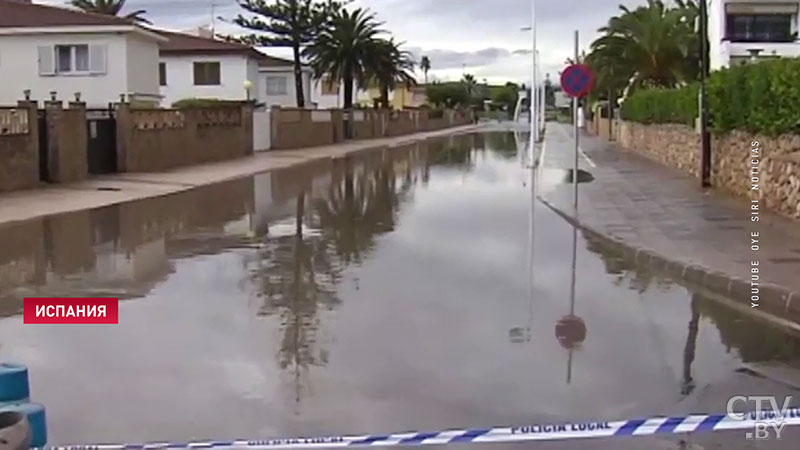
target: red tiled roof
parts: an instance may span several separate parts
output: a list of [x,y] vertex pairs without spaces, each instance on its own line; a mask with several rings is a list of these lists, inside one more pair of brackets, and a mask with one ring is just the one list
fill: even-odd
[[248,45],[184,33],[161,30],[151,30],[169,40],[160,44],[160,53],[164,55],[235,54],[243,54],[257,60],[260,67],[285,67],[293,65],[294,61],[267,55]]
[[133,25],[130,21],[117,17],[84,12],[60,7],[29,3],[22,0],[0,0],[0,28],[20,27],[24,28],[62,26],[96,26]]
[[160,50],[162,54],[207,54],[230,53],[252,54],[252,51],[256,53],[253,57],[257,57],[262,54],[247,45],[231,42],[181,33],[162,30],[151,30],[169,40],[160,44]]
[[259,62],[259,67],[280,67],[293,66],[294,62],[292,60],[270,56],[265,54],[264,57]]

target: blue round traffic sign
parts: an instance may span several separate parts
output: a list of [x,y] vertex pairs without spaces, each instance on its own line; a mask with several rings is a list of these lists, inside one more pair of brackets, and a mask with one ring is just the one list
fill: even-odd
[[579,64],[575,64],[567,67],[561,74],[561,86],[563,91],[570,97],[584,97],[590,92],[594,84],[594,75],[587,65]]

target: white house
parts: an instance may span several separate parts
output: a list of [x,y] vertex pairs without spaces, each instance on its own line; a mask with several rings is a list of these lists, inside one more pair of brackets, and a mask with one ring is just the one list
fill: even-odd
[[49,99],[52,91],[61,100],[74,100],[76,92],[90,106],[107,106],[109,102],[119,101],[121,93],[132,99],[150,102],[158,102],[158,45],[164,38],[144,28],[119,18],[95,14],[89,14],[64,8],[34,4],[24,0],[0,0],[0,90],[0,104],[13,104],[24,96],[23,92],[29,90],[32,99],[41,100]]
[[713,70],[738,64],[757,59],[800,56],[800,43],[797,39],[799,26],[798,12],[800,0],[791,1],[771,0],[709,0],[709,51],[710,68]]
[[[313,96],[314,102],[319,109],[342,108],[344,105],[344,90],[340,81],[330,81],[327,75],[320,79],[314,80],[313,88],[314,92]],[[369,91],[358,88],[357,83],[354,82],[353,90],[354,94],[353,103],[367,105],[371,104],[372,100]]]
[[158,30],[158,34],[164,37],[166,41],[161,44],[158,64],[156,72],[162,98],[162,106],[169,106],[178,100],[190,98],[209,98],[225,100],[236,100],[257,99],[262,89],[258,85],[259,60],[265,55],[246,45],[186,34]]
[[[268,108],[274,105],[286,107],[293,107],[297,106],[296,94],[297,90],[294,76],[293,61],[285,59],[264,55],[259,62],[258,91],[257,99],[260,103],[264,103]],[[314,102],[311,87],[312,72],[310,68],[304,65],[302,69],[302,86],[306,107],[311,108]]]

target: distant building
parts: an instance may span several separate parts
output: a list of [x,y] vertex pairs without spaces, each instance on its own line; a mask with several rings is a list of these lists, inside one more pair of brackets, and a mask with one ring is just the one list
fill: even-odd
[[559,109],[570,108],[571,104],[571,98],[564,93],[565,92],[559,90],[554,91],[555,103],[555,107]]
[[423,105],[428,103],[427,93],[426,92],[427,86],[422,84],[415,86],[399,86],[392,92],[392,105],[394,109],[414,108],[418,108]]
[[709,3],[709,51],[710,68],[713,70],[759,60],[781,57],[800,57],[800,44],[797,39],[799,26],[798,11],[800,7],[800,1],[750,0],[714,0]]

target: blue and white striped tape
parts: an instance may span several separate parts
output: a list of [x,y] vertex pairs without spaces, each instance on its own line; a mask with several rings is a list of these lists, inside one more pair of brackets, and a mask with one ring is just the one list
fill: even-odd
[[758,422],[792,425],[800,425],[800,406],[787,409],[781,419],[773,411],[765,411],[760,414],[748,413],[743,419],[724,415],[693,415],[673,417],[660,417],[610,422],[577,422],[545,425],[537,424],[514,427],[502,427],[452,430],[429,432],[408,432],[389,434],[286,438],[257,440],[234,440],[179,442],[167,442],[46,446],[45,450],[152,450],[175,449],[236,449],[257,450],[331,448],[352,447],[436,445],[454,443],[488,443],[582,439],[635,436],[662,435],[753,429]]

